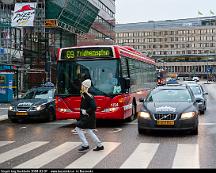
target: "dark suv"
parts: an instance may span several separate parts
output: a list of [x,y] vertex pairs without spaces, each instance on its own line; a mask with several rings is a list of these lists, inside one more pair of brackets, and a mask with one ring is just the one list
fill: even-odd
[[191,130],[191,133],[197,135],[198,133],[198,118],[199,113],[196,100],[191,90],[188,86],[182,85],[171,85],[161,86],[154,89],[149,93],[145,100],[143,99],[139,100],[143,102],[143,106],[138,114],[138,132],[141,133],[145,132],[147,130]]
[[43,86],[43,87],[34,88],[27,91],[25,95],[23,97],[16,101],[12,102],[8,110],[8,115],[9,119],[13,122],[18,122],[18,121],[30,119],[35,120],[42,120],[51,121],[55,120],[55,101],[54,97],[55,89],[56,88],[48,86],[50,87]]

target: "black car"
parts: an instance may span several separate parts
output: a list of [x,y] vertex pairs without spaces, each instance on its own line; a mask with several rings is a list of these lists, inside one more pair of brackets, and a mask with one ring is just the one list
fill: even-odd
[[145,132],[147,130],[191,130],[191,133],[197,135],[198,133],[198,118],[199,113],[198,109],[197,102],[191,90],[187,85],[171,85],[161,86],[154,89],[148,95],[145,100],[139,100],[144,102],[142,107],[138,115],[138,132],[141,133]]
[[54,121],[55,119],[55,101],[54,97],[55,89],[54,87],[48,87],[44,86],[42,87],[34,88],[27,91],[25,95],[17,101],[13,101],[10,106],[8,110],[8,118],[13,122],[17,122],[21,120],[31,120],[29,119],[35,120],[39,120]]
[[207,97],[208,93],[203,89],[202,85],[198,84],[187,84],[190,88],[192,91],[194,95],[194,96],[198,102],[198,108],[201,114],[204,114],[207,108]]

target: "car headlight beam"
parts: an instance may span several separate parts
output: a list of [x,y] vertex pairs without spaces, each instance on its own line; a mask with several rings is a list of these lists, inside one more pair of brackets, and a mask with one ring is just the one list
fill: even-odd
[[145,119],[150,119],[150,114],[147,112],[138,112],[138,116]]
[[9,106],[8,110],[12,111],[13,109],[14,111],[14,106]]
[[197,114],[194,112],[189,112],[185,113],[182,113],[181,118],[182,119],[188,119],[192,118]]
[[40,105],[35,108],[37,109],[35,110],[40,111],[46,108],[46,105]]

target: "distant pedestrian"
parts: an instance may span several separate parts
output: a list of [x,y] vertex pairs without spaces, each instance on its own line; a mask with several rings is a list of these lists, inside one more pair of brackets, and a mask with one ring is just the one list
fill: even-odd
[[80,114],[80,118],[77,122],[76,127],[75,129],[79,136],[82,142],[81,148],[77,149],[80,151],[84,151],[90,148],[87,140],[82,130],[83,129],[87,130],[85,131],[91,136],[97,147],[92,151],[97,151],[104,150],[104,147],[98,137],[94,134],[93,129],[97,128],[96,127],[96,117],[95,113],[96,109],[96,104],[94,98],[88,91],[91,86],[91,80],[89,79],[87,79],[83,81],[81,87],[81,97]]

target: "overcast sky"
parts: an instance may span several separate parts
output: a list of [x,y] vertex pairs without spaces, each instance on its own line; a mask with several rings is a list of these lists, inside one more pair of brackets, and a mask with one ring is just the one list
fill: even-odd
[[[216,0],[116,0],[116,20],[118,24],[128,23],[145,22],[152,20],[156,21],[161,20],[183,19],[185,18],[202,17],[216,15]],[[198,15],[198,11],[199,11],[204,15]],[[210,14],[210,10],[214,13],[215,14]]]

